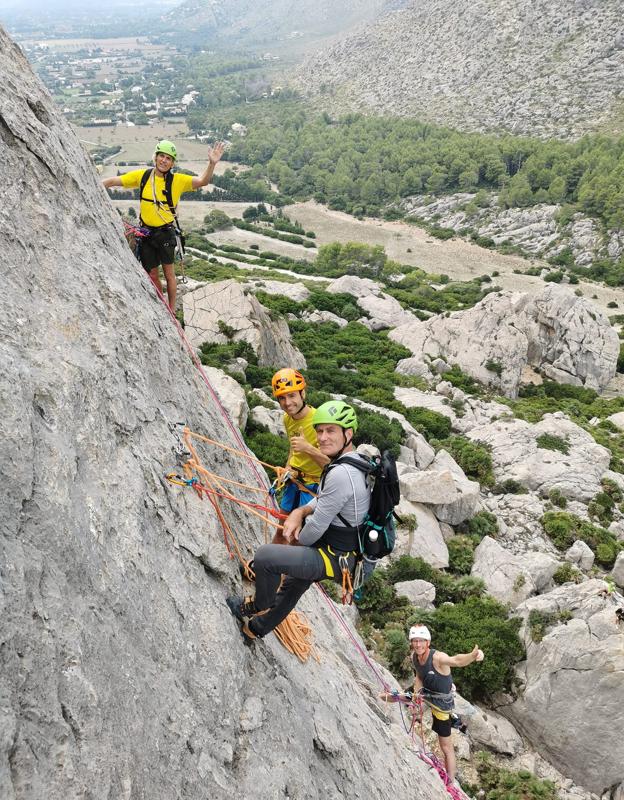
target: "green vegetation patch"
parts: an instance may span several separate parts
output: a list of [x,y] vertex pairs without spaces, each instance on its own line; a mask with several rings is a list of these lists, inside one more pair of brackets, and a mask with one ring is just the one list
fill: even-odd
[[594,525],[574,515],[561,511],[550,511],[545,513],[541,520],[542,526],[557,548],[562,551],[566,550],[577,540],[582,540],[595,552],[596,562],[606,568],[612,567],[618,553],[623,546],[612,533],[600,527]]

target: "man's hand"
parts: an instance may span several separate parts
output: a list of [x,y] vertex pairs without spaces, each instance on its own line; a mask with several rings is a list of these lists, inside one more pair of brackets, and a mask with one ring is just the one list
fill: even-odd
[[484,657],[484,653],[481,649],[480,650],[476,644],[475,646],[471,652],[471,654],[474,658],[474,661],[479,662],[483,661]]
[[290,543],[298,542],[299,534],[303,525],[304,515],[302,512],[302,508],[297,508],[292,511],[283,523],[283,538]]
[[225,149],[225,142],[217,142],[213,147],[209,149],[209,162],[215,166],[220,160],[222,156]]
[[296,453],[305,453],[309,454],[311,451],[315,452],[315,449],[305,438],[301,433],[292,437],[290,441],[291,450]]

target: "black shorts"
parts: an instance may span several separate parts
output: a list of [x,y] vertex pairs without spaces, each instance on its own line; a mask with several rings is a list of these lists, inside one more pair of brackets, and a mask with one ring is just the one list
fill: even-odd
[[176,244],[175,229],[171,226],[164,226],[161,228],[152,228],[149,236],[141,240],[139,253],[141,262],[144,268],[148,272],[161,265],[173,264],[175,259],[175,252]]
[[450,717],[445,720],[438,719],[435,715],[432,715],[432,730],[439,736],[443,738],[450,737],[452,728],[451,721]]

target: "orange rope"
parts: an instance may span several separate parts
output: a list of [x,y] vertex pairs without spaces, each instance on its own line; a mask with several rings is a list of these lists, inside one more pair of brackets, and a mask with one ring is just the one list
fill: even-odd
[[[214,444],[275,470],[281,469],[265,463],[243,452],[192,432],[186,426],[183,435],[185,444],[191,456],[183,466],[183,470],[188,480],[196,479],[193,487],[201,498],[203,494],[207,496],[215,511],[223,529],[225,544],[231,559],[236,555],[242,566],[246,578],[251,581],[255,577],[249,565],[249,561],[245,558],[220,505],[219,499],[223,498],[243,504],[248,511],[264,521],[265,540],[268,539],[268,524],[280,529],[281,525],[261,514],[244,502],[230,493],[221,485],[221,481],[231,483],[243,488],[250,488],[243,484],[223,478],[204,468],[191,438],[210,444]],[[304,615],[293,610],[275,629],[275,634],[282,645],[304,663],[311,655],[318,663],[320,659],[311,642],[312,629]],[[269,491],[263,490],[269,499]]]

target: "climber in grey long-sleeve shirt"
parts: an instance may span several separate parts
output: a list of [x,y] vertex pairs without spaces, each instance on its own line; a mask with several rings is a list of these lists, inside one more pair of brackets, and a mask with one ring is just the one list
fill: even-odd
[[[283,536],[290,545],[272,544],[262,545],[255,553],[253,562],[256,579],[255,600],[232,597],[227,599],[230,609],[243,623],[243,634],[249,638],[263,637],[271,631],[293,610],[303,593],[315,582],[327,578],[341,579],[339,558],[346,558],[350,571],[354,569],[358,548],[357,526],[362,523],[369,509],[370,495],[366,474],[355,467],[340,461],[340,456],[354,452],[352,440],[357,428],[357,419],[352,407],[341,401],[330,401],[317,408],[313,419],[319,450],[331,459],[325,478],[321,482],[318,496],[309,503],[292,511],[284,523]],[[281,575],[284,579],[280,588]]]

